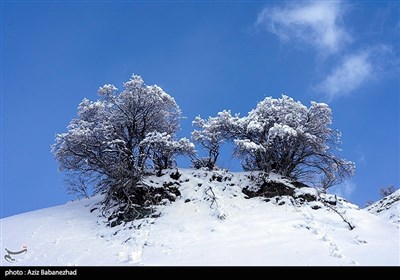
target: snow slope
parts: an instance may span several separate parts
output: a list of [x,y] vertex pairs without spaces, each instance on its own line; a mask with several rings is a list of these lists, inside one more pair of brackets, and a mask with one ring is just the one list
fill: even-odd
[[400,189],[398,190],[392,194],[387,196],[367,207],[367,211],[376,215],[378,215],[394,223],[398,224],[399,227],[400,225]]
[[[159,207],[161,217],[144,219],[111,228],[105,226],[106,220],[97,209],[101,196],[70,202],[65,205],[49,208],[1,219],[1,250],[20,251],[25,244],[28,248],[27,253],[13,256],[17,262],[9,263],[2,256],[1,265],[164,265],[394,265],[399,266],[399,229],[395,224],[347,202],[342,199],[338,199],[337,209],[343,214],[357,227],[351,231],[338,215],[318,202],[311,202],[301,206],[287,196],[279,200],[273,199],[268,202],[261,198],[246,199],[241,189],[249,184],[246,173],[209,172],[198,170],[184,170],[179,182],[181,195],[175,202]],[[169,174],[159,177],[148,178],[148,184],[159,185],[171,181]],[[213,200],[214,194],[217,200]]]

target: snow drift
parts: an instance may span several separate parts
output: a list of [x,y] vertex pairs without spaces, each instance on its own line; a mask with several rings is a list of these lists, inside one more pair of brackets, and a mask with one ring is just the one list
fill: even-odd
[[395,192],[394,193],[387,196],[367,207],[367,211],[376,215],[378,215],[394,223],[398,224],[399,227],[400,225],[400,189]]
[[[351,231],[341,217],[326,205],[317,200],[309,202],[301,197],[317,195],[315,190],[310,188],[295,189],[295,195],[269,198],[256,197],[250,198],[241,191],[245,188],[252,188],[249,179],[252,173],[233,173],[222,171],[180,170],[181,176],[175,180],[170,177],[172,170],[160,177],[153,176],[146,179],[146,184],[161,186],[166,183],[178,185],[181,195],[172,203],[166,200],[163,205],[158,206],[152,218],[143,219],[110,227],[105,226],[110,222],[100,212],[101,196],[70,202],[65,205],[44,209],[1,219],[1,250],[19,251],[27,245],[27,253],[13,256],[16,261],[11,263],[2,258],[1,265],[171,265],[399,265],[399,227],[384,217],[370,213],[375,211],[373,205],[367,211],[332,195],[325,195],[325,200],[333,202],[335,209],[349,220],[356,228]],[[390,207],[398,214],[398,200],[396,208]]]

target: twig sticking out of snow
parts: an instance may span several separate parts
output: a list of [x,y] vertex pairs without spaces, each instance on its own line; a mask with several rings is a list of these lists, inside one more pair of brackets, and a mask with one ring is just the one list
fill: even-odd
[[327,207],[339,215],[342,219],[349,227],[350,230],[353,230],[355,227],[351,222],[346,216],[344,213],[341,213],[336,209],[328,203],[319,195],[318,196],[320,201]]
[[214,203],[216,208],[215,208],[218,218],[222,220],[226,219],[226,215],[221,211],[217,201],[217,198],[211,186],[209,186],[204,192],[206,193],[204,194],[211,198],[211,203],[210,208],[213,209],[213,208]]

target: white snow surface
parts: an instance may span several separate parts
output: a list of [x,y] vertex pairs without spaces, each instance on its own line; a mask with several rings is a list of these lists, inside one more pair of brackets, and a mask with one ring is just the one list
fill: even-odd
[[[16,261],[12,263],[7,262],[2,255],[1,265],[35,266],[78,265],[95,266],[112,265],[125,266],[148,265],[198,266],[241,265],[247,266],[294,265],[393,265],[398,266],[400,262],[399,241],[399,229],[397,225],[339,198],[335,207],[357,227],[351,231],[338,215],[317,201],[300,205],[293,202],[293,198],[283,197],[278,201],[273,197],[268,203],[261,197],[246,199],[241,189],[249,184],[248,173],[211,172],[200,170],[179,170],[182,174],[178,181],[181,194],[176,201],[159,207],[160,217],[139,220],[111,228],[106,226],[107,221],[98,209],[101,196],[70,202],[64,205],[39,210],[1,219],[1,250],[19,251],[26,245],[28,249],[27,254],[13,255]],[[147,183],[160,186],[165,182],[171,181],[169,174],[159,177],[147,178]],[[212,193],[216,195],[217,201],[212,201]],[[303,191],[310,194],[314,191]]]
[[400,189],[394,192],[394,193],[387,196],[367,207],[367,211],[376,215],[383,217],[383,218],[396,224],[400,227]]

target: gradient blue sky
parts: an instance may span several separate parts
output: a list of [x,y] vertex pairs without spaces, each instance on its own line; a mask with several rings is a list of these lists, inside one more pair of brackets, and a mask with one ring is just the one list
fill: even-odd
[[[49,150],[56,133],[64,132],[68,123],[76,114],[77,105],[85,97],[95,100],[98,87],[106,83],[112,83],[119,87],[134,73],[142,76],[147,84],[157,84],[174,97],[187,118],[182,121],[181,136],[190,136],[192,119],[198,114],[205,117],[226,109],[245,114],[266,96],[278,97],[283,93],[308,105],[311,100],[329,103],[334,113],[334,127],[342,131],[343,156],[357,163],[357,172],[354,178],[334,190],[362,207],[367,200],[379,199],[378,188],[392,184],[399,187],[399,104],[400,5],[398,1],[305,2],[221,1],[109,1],[1,1],[1,217],[64,203],[70,199],[63,186],[63,176],[57,171],[58,165]],[[228,154],[224,154],[220,165],[236,169],[238,165]]]

